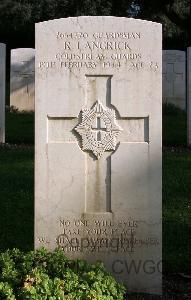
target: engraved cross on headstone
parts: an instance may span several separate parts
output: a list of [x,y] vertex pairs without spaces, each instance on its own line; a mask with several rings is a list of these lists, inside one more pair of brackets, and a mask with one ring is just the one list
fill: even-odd
[[21,70],[16,70],[15,72],[17,77],[22,79],[22,82],[23,88],[26,88],[26,93],[29,94],[30,90],[30,85],[33,80],[34,75],[34,71],[30,70],[31,69],[30,64],[32,64],[32,62],[28,61],[22,61],[20,62],[21,66]]
[[[86,88],[85,109],[81,110],[85,112],[84,117],[82,116],[82,121],[75,118],[54,117],[48,116],[48,143],[66,142],[65,143],[71,142],[74,143],[79,142],[80,146],[82,138],[79,135],[77,140],[75,132],[76,127],[77,129],[84,134],[83,145],[89,146],[84,149],[90,149],[92,142],[94,148],[101,147],[108,130],[112,128],[113,140],[108,142],[111,147],[102,152],[98,160],[92,152],[94,151],[84,151],[85,167],[85,213],[112,213],[111,192],[111,166],[112,162],[111,157],[113,153],[112,149],[117,151],[116,142],[123,143],[136,143],[149,142],[149,128],[148,117],[129,117],[121,118],[118,113],[116,123],[114,117],[116,112],[114,108],[111,104],[111,84],[112,76],[103,75],[93,76],[86,75]],[[103,116],[97,115],[92,117],[93,109],[97,110],[100,104],[100,110],[105,108],[107,112],[114,121],[108,125],[103,120]],[[90,140],[87,139],[87,133],[85,130],[89,127],[89,137],[92,133],[96,132],[96,139]],[[107,129],[109,125],[111,128]]]
[[166,68],[166,72],[164,73],[163,74],[163,79],[167,80],[167,81],[170,86],[170,90],[169,88],[170,94],[169,96],[174,96],[175,85],[178,80],[183,80],[183,73],[180,73],[175,71],[175,67],[174,63],[168,63]]

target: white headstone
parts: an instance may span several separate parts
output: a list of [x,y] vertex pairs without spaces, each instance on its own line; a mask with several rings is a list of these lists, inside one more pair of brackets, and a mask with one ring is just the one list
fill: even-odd
[[0,43],[0,143],[4,143],[5,141],[5,87],[6,69],[6,45],[1,43]]
[[190,147],[191,145],[191,47],[187,48],[187,142]]
[[20,111],[34,111],[35,91],[35,77],[34,73],[35,69],[35,49],[29,48],[20,48],[11,50],[11,63],[10,86],[10,106],[14,106],[16,108]]
[[163,102],[167,103],[171,103],[175,105],[184,110],[186,109],[186,55],[185,51],[173,50],[163,50],[163,72],[162,70],[163,76]]
[[80,17],[48,21],[36,25],[36,97],[35,101],[36,117],[36,166],[35,243],[36,248],[44,246],[50,249],[60,246],[70,258],[83,258],[91,261],[102,260],[117,279],[124,282],[130,291],[137,291],[157,294],[161,293],[161,147],[162,75],[161,24],[141,20],[111,17]]

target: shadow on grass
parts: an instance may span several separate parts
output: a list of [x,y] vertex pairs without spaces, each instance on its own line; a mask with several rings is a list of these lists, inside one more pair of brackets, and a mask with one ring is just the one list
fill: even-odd
[[15,144],[34,144],[34,113],[30,113],[6,112],[6,143]]
[[191,152],[183,152],[177,153],[169,152],[165,152],[163,156],[163,257],[165,270],[169,272],[190,272],[191,260],[190,250],[191,244],[191,186],[190,182],[191,178]]
[[190,273],[191,269],[191,257],[190,253],[191,237],[191,222],[190,224],[185,221],[176,219],[178,220],[171,221],[173,220],[164,220],[163,223],[163,272],[169,273],[181,272]]
[[1,208],[0,213],[0,251],[9,248],[17,247],[23,250],[28,250],[33,249],[34,223],[34,177],[33,173],[34,166],[33,149],[0,149],[0,204]]
[[166,146],[186,146],[187,144],[187,121],[186,112],[171,104],[164,104],[163,107],[163,145]]

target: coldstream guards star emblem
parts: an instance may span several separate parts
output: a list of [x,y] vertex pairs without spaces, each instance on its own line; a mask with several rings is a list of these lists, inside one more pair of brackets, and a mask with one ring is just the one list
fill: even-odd
[[82,150],[87,150],[92,151],[95,156],[99,159],[105,151],[115,150],[117,142],[117,137],[123,129],[118,125],[116,119],[115,111],[116,110],[104,107],[100,101],[97,101],[91,109],[82,109],[82,122],[75,127],[75,131],[81,135],[82,139]]

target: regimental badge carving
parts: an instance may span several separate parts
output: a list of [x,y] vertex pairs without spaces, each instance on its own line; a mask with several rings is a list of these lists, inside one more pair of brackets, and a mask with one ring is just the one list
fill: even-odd
[[117,137],[122,130],[122,129],[117,123],[116,119],[115,110],[104,107],[100,101],[97,101],[91,109],[82,109],[82,122],[74,128],[81,135],[82,139],[82,150],[88,150],[92,151],[95,156],[99,159],[105,151],[115,150],[117,142]]

